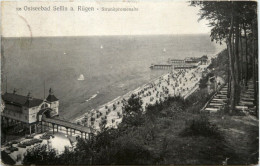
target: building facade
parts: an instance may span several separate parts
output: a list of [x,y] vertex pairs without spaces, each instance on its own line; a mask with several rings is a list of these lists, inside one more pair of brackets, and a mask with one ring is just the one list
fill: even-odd
[[59,115],[59,99],[54,96],[52,88],[51,90],[50,88],[48,98],[44,99],[33,98],[29,92],[27,96],[20,95],[16,93],[16,90],[13,91],[13,93],[6,93],[2,95],[2,99],[1,114],[2,120],[7,121],[5,122],[13,121],[20,122],[24,124],[30,128],[30,133],[31,131],[31,126],[34,125],[36,129],[36,124],[40,121],[41,121],[42,116],[51,117],[53,117]]

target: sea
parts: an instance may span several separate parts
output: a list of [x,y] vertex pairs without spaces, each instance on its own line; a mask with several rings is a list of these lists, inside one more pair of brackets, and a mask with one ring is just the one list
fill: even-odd
[[[60,103],[59,111],[60,117],[71,121],[72,120],[93,109],[129,92],[158,77],[168,72],[168,70],[152,70],[149,68],[152,63],[166,63],[169,58],[182,59],[186,57],[199,57],[203,55],[213,56],[222,50],[224,46],[219,45],[211,41],[208,34],[201,34],[197,35],[163,35],[141,36],[99,36],[77,37],[44,37],[22,38],[2,38],[1,63],[2,63],[1,72],[1,92],[13,92],[14,87],[19,95],[27,95],[29,91],[33,97],[42,99],[47,97],[50,88],[52,88],[55,96],[59,99]],[[82,74],[84,78],[82,81]]]

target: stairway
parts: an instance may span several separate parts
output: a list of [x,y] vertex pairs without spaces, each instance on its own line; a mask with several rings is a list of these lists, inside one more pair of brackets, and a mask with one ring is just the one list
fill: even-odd
[[255,111],[256,107],[254,101],[255,103],[254,92],[254,84],[252,78],[250,81],[249,79],[247,86],[245,90],[242,90],[241,94],[240,95],[240,99],[239,103],[236,107],[237,110],[240,110],[244,112],[245,113],[255,113]]
[[227,103],[227,94],[228,88],[227,84],[221,88],[213,97],[211,101],[207,104],[205,109],[203,110],[208,112],[210,113],[214,113],[217,112],[222,109],[224,108],[224,107]]

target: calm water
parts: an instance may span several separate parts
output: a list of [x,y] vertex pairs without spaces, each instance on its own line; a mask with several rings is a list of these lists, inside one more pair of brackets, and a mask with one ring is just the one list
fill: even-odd
[[[124,36],[102,37],[82,37],[48,38],[35,38],[31,39],[25,38],[10,38],[2,40],[3,44],[2,71],[3,75],[2,80],[2,88],[5,92],[5,78],[8,77],[8,92],[13,91],[13,88],[18,88],[17,93],[26,95],[31,90],[33,97],[44,98],[44,79],[46,85],[45,96],[48,96],[48,89],[52,87],[56,96],[60,99],[60,116],[70,119],[74,118],[89,110],[90,110],[132,90],[154,78],[161,75],[167,71],[150,70],[149,66],[152,63],[166,62],[168,58],[182,58],[192,56],[212,55],[220,51],[221,47],[217,46],[210,42],[208,35],[178,35],[174,36]],[[84,75],[85,81],[77,81],[80,74]]]

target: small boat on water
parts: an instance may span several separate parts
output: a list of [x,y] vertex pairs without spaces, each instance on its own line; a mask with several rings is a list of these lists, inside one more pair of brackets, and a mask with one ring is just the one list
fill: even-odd
[[166,52],[166,48],[165,49],[164,47],[163,52]]
[[103,49],[103,45],[102,46],[101,44],[100,49]]
[[82,74],[81,73],[78,79],[80,81],[84,80],[84,75]]

